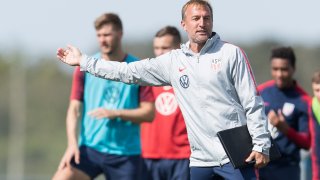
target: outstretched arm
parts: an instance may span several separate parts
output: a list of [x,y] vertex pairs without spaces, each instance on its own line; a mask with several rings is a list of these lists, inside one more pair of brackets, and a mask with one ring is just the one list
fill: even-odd
[[57,56],[61,61],[65,63],[73,66],[81,64],[80,65],[82,71],[86,71],[98,77],[106,79],[116,81],[120,81],[129,84],[139,84],[145,86],[149,85],[154,86],[160,86],[171,85],[170,74],[172,66],[172,62],[176,56],[171,52],[165,54],[156,58],[148,59],[143,60],[130,63],[122,62],[110,61],[89,57],[81,53],[79,49],[69,45],[66,49],[59,48],[57,51]]

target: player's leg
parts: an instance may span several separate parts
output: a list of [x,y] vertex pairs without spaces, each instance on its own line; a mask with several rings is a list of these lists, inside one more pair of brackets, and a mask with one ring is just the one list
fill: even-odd
[[72,165],[66,167],[61,170],[58,170],[55,174],[53,178],[55,180],[87,180],[92,179],[96,177],[100,174],[102,173],[102,171],[99,167],[98,164],[100,160],[101,162],[101,158],[98,153],[94,150],[90,148],[82,146],[81,148],[80,146],[80,163],[78,164],[75,163],[74,158],[70,164]]
[[90,180],[90,177],[85,173],[80,170],[77,169],[71,166],[68,166],[61,170],[58,170],[53,177],[52,180]]

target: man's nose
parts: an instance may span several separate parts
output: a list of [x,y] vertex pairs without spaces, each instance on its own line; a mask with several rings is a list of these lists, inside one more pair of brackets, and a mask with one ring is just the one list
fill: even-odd
[[276,74],[278,77],[282,77],[283,73],[280,69],[279,71],[276,72]]
[[199,19],[199,24],[200,26],[204,26],[204,24],[205,22],[203,17]]
[[202,26],[206,26],[204,25],[208,23],[208,19],[205,17],[201,17],[199,20],[199,25]]

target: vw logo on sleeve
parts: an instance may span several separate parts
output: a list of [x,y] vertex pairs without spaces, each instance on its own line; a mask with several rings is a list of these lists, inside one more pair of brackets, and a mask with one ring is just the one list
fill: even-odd
[[189,79],[187,75],[184,75],[180,77],[180,85],[184,88],[188,88],[189,86]]

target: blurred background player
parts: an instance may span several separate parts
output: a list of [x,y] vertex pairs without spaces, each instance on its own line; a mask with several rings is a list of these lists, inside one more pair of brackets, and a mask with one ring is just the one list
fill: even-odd
[[[171,86],[161,86],[159,87],[152,87],[153,94],[155,98],[155,119],[150,123],[142,123],[141,128],[142,157],[143,155],[146,171],[146,180],[188,180],[190,175],[189,165],[190,149],[187,134],[186,126],[180,109],[175,98],[173,90]],[[153,47],[155,56],[159,56],[180,47],[181,37],[177,28],[170,26],[166,26],[158,31],[155,36],[153,42]]]
[[272,137],[278,146],[283,158],[270,162],[269,165],[259,170],[259,175],[261,180],[270,179],[270,180],[285,179],[300,180],[300,148],[309,149],[310,145],[310,138],[308,125],[310,116],[308,111],[309,109],[310,98],[306,92],[301,88],[293,77],[295,70],[295,63],[296,59],[293,49],[290,47],[280,47],[272,50],[270,59],[271,69],[271,75],[273,79],[262,84],[258,88],[265,103],[265,110],[269,120],[269,125],[268,127]]
[[[68,146],[53,179],[92,179],[103,173],[108,180],[138,180],[142,161],[140,143],[140,132],[139,123],[143,121],[151,121],[154,117],[154,108],[152,92],[150,87],[141,87],[107,80],[96,77],[88,73],[81,73],[78,66],[74,73],[72,89],[67,117],[67,128]],[[123,34],[122,27],[122,23],[118,15],[111,13],[106,13],[97,18],[95,22],[95,27],[98,40],[100,47],[100,52],[94,56],[103,59],[103,61],[117,61],[130,63],[139,59],[129,54],[124,53],[121,46],[121,41]],[[80,138],[78,143],[77,136],[78,121],[81,117]]]
[[312,99],[312,119],[310,125],[311,141],[312,139],[311,148],[312,176],[312,180],[319,180],[320,178],[320,71],[316,71],[318,72],[315,72],[312,78],[312,88],[314,97]]

